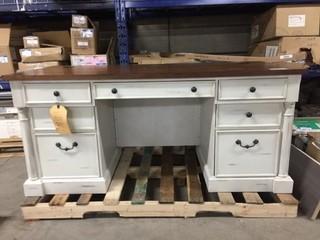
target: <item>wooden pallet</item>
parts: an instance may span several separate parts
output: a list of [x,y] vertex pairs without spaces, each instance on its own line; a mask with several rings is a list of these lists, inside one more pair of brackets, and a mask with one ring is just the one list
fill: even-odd
[[4,139],[0,139],[0,158],[7,158],[19,156],[24,156],[23,150],[23,146],[22,142],[20,138],[8,138]]
[[174,154],[171,147],[166,147],[155,153],[151,147],[147,147],[139,151],[132,148],[125,148],[122,155],[112,181],[106,194],[95,194],[89,193],[81,194],[63,194],[49,195],[42,197],[27,197],[21,208],[25,219],[51,219],[82,218],[93,213],[104,214],[115,213],[122,217],[194,217],[203,213],[229,213],[237,217],[297,217],[298,201],[290,194],[256,193],[208,193],[197,160],[194,148],[186,147],[184,154]]

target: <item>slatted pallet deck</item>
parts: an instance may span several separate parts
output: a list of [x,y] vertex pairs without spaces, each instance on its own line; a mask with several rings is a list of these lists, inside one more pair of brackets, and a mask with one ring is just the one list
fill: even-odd
[[0,140],[0,159],[3,158],[8,158],[18,156],[22,156],[24,155],[23,151],[23,147],[22,142],[20,138],[5,138],[1,139]]
[[186,147],[182,154],[178,154],[170,147],[165,147],[155,152],[151,146],[138,151],[132,148],[125,148],[122,155],[112,181],[106,194],[85,193],[81,194],[63,194],[49,195],[42,197],[27,197],[21,208],[25,219],[52,219],[83,218],[91,214],[116,214],[122,217],[193,217],[210,213],[229,213],[236,217],[297,217],[298,201],[290,194],[254,193],[250,192],[234,193],[208,193],[198,163],[194,147]]

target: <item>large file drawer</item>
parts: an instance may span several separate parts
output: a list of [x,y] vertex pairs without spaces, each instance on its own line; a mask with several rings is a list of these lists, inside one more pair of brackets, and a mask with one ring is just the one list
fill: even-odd
[[279,153],[280,131],[241,131],[237,132],[217,132],[216,149],[216,160],[215,171],[217,177],[249,177],[270,176],[274,176],[276,175]]
[[214,81],[199,81],[195,82],[191,81],[184,82],[146,82],[124,83],[95,83],[95,93],[97,99],[128,99],[132,98],[136,99],[149,98],[187,98],[210,97],[214,97],[215,89]]
[[[50,177],[99,177],[99,162],[97,144],[96,134],[82,134],[60,135],[37,135],[35,136],[42,174],[43,178]],[[75,142],[78,146],[72,146]],[[67,147],[69,150],[65,151]]]

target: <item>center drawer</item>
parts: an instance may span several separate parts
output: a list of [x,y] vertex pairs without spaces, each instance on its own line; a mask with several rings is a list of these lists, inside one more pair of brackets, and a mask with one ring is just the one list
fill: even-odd
[[35,136],[42,173],[42,177],[79,177],[83,176],[88,177],[99,177],[99,163],[96,134],[82,134],[60,135],[51,135],[37,135]]
[[240,131],[238,132],[218,132],[216,142],[216,158],[215,173],[217,177],[249,177],[270,176],[274,176],[276,175],[279,152],[280,131]]
[[186,98],[209,97],[214,97],[215,90],[215,86],[213,81],[198,81],[196,82],[190,81],[186,82],[145,82],[123,83],[97,83],[93,86],[95,86],[96,99],[128,99],[132,98],[136,99],[143,98]]
[[[70,127],[72,131],[91,131],[95,130],[95,126],[94,109],[93,107],[67,107],[68,111],[68,122]],[[52,131],[56,129],[51,118],[49,112],[50,107],[37,107],[35,108],[31,108],[32,119],[33,125],[34,130],[39,131]]]
[[256,104],[252,103],[245,104],[219,104],[217,112],[217,126],[222,128],[253,127],[278,127],[281,125],[281,121],[284,108],[282,103],[260,103]]

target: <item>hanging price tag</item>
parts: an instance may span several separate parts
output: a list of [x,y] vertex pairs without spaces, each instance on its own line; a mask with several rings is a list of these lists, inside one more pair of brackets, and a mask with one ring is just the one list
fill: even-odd
[[68,122],[68,111],[64,106],[60,105],[54,105],[50,108],[49,112],[52,120],[55,126],[57,132],[63,134],[70,134],[71,132]]

